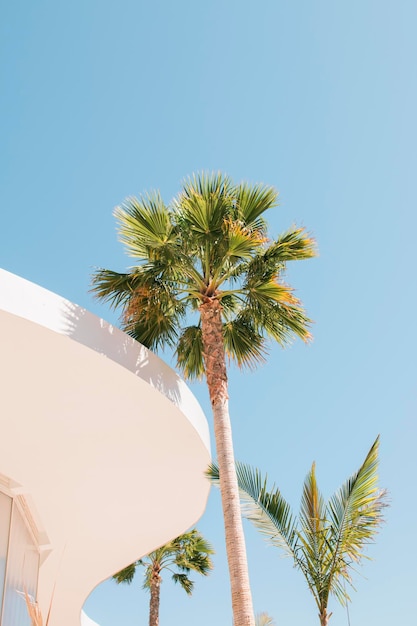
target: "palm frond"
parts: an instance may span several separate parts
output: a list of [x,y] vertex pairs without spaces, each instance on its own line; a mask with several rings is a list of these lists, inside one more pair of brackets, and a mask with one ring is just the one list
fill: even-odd
[[[136,268],[131,274],[121,274],[107,270],[98,270],[93,276],[92,286],[91,290],[97,298],[109,302],[112,308],[124,307],[122,322],[122,328],[135,339],[150,349],[155,349],[164,344],[170,346],[175,345],[177,338],[177,328],[185,311],[184,304],[176,297],[175,292],[163,278],[154,277],[148,266]],[[158,275],[158,269],[154,272]]]
[[240,221],[229,219],[225,219],[223,223],[223,229],[222,236],[217,237],[211,246],[210,263],[211,273],[216,292],[221,284],[242,274],[253,256],[257,254],[264,244],[265,238],[257,231],[252,230],[246,226]]
[[105,269],[99,268],[92,274],[92,286],[90,290],[96,298],[101,300],[110,304],[111,308],[115,309],[126,304],[134,291],[135,277],[135,272],[129,273],[120,273]]
[[188,595],[191,595],[194,587],[194,582],[190,579],[189,579],[187,575],[183,573],[174,573],[172,576],[172,581],[173,579],[174,583],[179,583],[184,590]]
[[238,219],[241,219],[245,225],[254,225],[256,230],[265,233],[265,222],[258,220],[262,214],[269,209],[278,205],[278,192],[272,187],[260,184],[250,185],[246,183],[242,183],[237,187],[236,194],[236,203],[238,211]]
[[123,307],[122,329],[150,349],[156,348],[162,344],[174,345],[177,337],[177,329],[185,312],[185,303],[180,300],[170,282],[162,276],[158,262],[135,268],[130,274],[120,274],[106,270],[99,270],[93,277],[93,290],[98,298],[110,301],[115,307],[122,303]]
[[256,231],[252,231],[245,226],[241,222],[228,220],[223,224],[224,236],[224,241],[225,249],[222,263],[226,259],[232,263],[240,260],[251,259],[254,254],[257,250],[264,242],[265,238]]
[[146,316],[137,317],[134,323],[130,323],[126,328],[129,335],[134,339],[146,347],[151,350],[156,350],[160,347],[165,346],[174,347],[177,340],[177,320],[173,317],[168,317],[156,310],[152,311],[153,317],[148,313]]
[[238,316],[223,325],[223,334],[226,354],[230,359],[235,360],[239,367],[246,367],[253,368],[258,364],[265,361],[266,352],[263,337],[254,327],[249,318]]
[[231,291],[227,292],[223,291],[219,294],[218,298],[221,302],[222,308],[222,316],[225,321],[229,321],[233,319],[238,313],[241,308],[242,303],[240,295]]
[[159,193],[155,192],[139,199],[135,198],[129,198],[120,206],[115,209],[114,214],[119,224],[118,230],[119,234],[119,240],[124,244],[129,255],[137,259],[147,260],[155,258],[160,250],[170,244],[171,249],[175,249],[176,235],[170,218],[170,214]]
[[149,591],[151,590],[153,575],[154,577],[154,569],[153,567],[154,563],[154,559],[149,557],[141,561],[142,566],[143,565],[144,569],[142,585],[142,589]]
[[298,304],[298,300],[293,296],[292,289],[285,285],[274,280],[260,281],[251,280],[246,283],[246,287],[248,291],[248,296],[250,300],[256,302],[260,308],[273,302],[282,303],[288,305]]
[[307,342],[312,338],[309,328],[311,320],[307,317],[300,301],[293,296],[291,289],[283,285],[277,288],[275,284],[267,283],[264,287],[260,285],[253,285],[246,295],[246,302],[239,314],[244,318],[250,319],[257,330],[264,333],[274,339],[282,346],[289,344],[296,336]]
[[182,191],[175,202],[178,218],[184,226],[184,220],[188,226],[189,232],[197,236],[197,240],[201,238],[212,240],[221,234],[224,221],[229,217],[233,203],[233,188],[229,178],[219,173],[203,173],[193,176],[184,181]]
[[134,578],[139,561],[136,561],[118,572],[111,577],[119,584],[124,583],[131,584]]
[[347,565],[358,562],[366,556],[363,551],[365,546],[372,541],[383,518],[383,509],[387,506],[386,497],[386,491],[377,489],[378,473],[377,475],[378,461],[379,436],[368,453],[362,465],[356,473],[352,475],[332,497],[329,502],[328,509],[333,530],[332,543],[333,556],[332,563],[332,573],[335,579],[340,575],[346,577]]
[[187,326],[182,332],[178,340],[175,354],[177,361],[177,365],[187,378],[192,379],[198,379],[202,377],[204,373],[203,350],[201,326]]
[[[304,483],[300,514],[300,522],[305,535],[312,538],[315,543],[320,535],[321,535],[326,523],[326,509],[324,500],[318,488],[316,478],[314,462],[311,469],[307,475]],[[317,545],[314,550],[317,554]]]
[[301,305],[300,300],[293,304],[288,304],[284,302],[274,303],[268,307],[265,307],[263,314],[263,323],[266,333],[283,346],[290,344],[296,336],[305,342],[309,342],[312,338],[309,328],[312,322],[305,314],[304,308]]
[[220,172],[221,171],[215,172],[202,171],[185,178],[182,184],[182,194],[184,197],[191,198],[195,195],[207,198],[211,196],[222,196],[229,197],[233,194],[234,186],[230,177]]
[[[270,543],[279,547],[288,555],[297,560],[296,549],[296,543],[297,539],[295,521],[289,505],[282,496],[279,490],[274,486],[268,491],[267,486],[267,477],[263,478],[258,470],[242,463],[236,463],[236,471],[239,490],[242,502],[242,514],[255,525]],[[213,484],[219,484],[220,480],[218,466],[215,462],[208,466],[206,473]]]
[[302,570],[319,608],[324,595],[327,599],[328,593],[327,574],[331,553],[329,549],[328,538],[329,530],[326,518],[326,508],[324,500],[317,486],[315,470],[315,462],[305,480],[304,485],[299,519],[301,529],[298,533],[299,541],[299,565]]
[[246,266],[241,265],[235,273],[239,276],[239,273],[245,275],[245,282],[247,286],[260,283],[272,281],[278,281],[285,267],[285,263],[281,262],[282,263],[277,262],[272,258],[267,255],[268,249],[267,251],[259,250],[251,259]]
[[260,250],[255,254],[244,269],[247,275],[247,286],[254,284],[270,282],[270,281],[279,282],[280,278],[286,267],[288,261],[304,259],[316,256],[317,252],[315,241],[301,228],[296,228],[288,231],[279,236],[276,241],[269,245],[266,249]]
[[280,235],[277,239],[265,252],[265,260],[267,263],[272,262],[276,264],[283,263],[290,261],[306,259],[317,256],[317,245],[314,239],[308,234],[304,228],[293,228]]
[[125,308],[123,326],[124,330],[135,339],[150,349],[156,349],[161,345],[175,346],[181,319],[184,313],[183,305],[174,297],[163,281],[155,281],[151,283],[145,283],[132,294]]
[[187,573],[193,571],[206,576],[212,568],[212,563],[210,555],[214,553],[212,546],[195,528],[181,535],[172,542],[175,547],[175,564],[178,569]]

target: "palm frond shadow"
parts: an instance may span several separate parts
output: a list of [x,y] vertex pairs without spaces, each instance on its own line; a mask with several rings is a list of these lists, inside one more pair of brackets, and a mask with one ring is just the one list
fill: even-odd
[[79,306],[67,301],[63,313],[62,333],[83,345],[99,353],[125,368],[163,394],[178,407],[181,402],[181,380],[164,361],[141,344],[115,326],[96,316]]

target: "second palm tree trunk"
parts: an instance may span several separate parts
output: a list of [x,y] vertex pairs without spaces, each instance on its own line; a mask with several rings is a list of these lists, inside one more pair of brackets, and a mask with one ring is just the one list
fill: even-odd
[[215,297],[206,299],[200,307],[202,330],[203,351],[206,377],[213,413],[215,437],[220,479],[220,485],[225,531],[225,537],[230,579],[234,622],[234,626],[254,626],[254,616],[248,570],[246,551],[235,466],[231,425],[228,406],[228,387],[220,302]]
[[150,585],[150,594],[149,617],[149,626],[159,626],[159,617],[160,595],[161,576],[160,575],[160,566],[155,564],[152,570]]

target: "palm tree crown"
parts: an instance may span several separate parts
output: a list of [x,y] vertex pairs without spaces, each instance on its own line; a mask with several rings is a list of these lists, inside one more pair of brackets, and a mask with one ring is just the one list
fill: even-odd
[[186,312],[195,312],[206,300],[216,300],[221,304],[224,344],[227,355],[241,365],[251,365],[263,359],[265,354],[265,341],[268,336],[285,345],[294,335],[309,340],[308,320],[299,301],[282,279],[287,261],[310,258],[315,255],[315,242],[300,228],[293,228],[272,241],[268,239],[263,213],[277,204],[278,193],[272,188],[262,185],[233,184],[229,178],[220,174],[202,174],[186,180],[180,195],[167,207],[158,192],[139,198],[130,198],[114,211],[119,224],[119,238],[137,264],[126,274],[100,268],[93,276],[93,292],[114,307],[123,306],[123,327],[137,340],[152,350],[164,345],[175,347],[179,366],[188,377],[200,377],[204,372],[201,323],[187,324]]
[[[331,593],[344,605],[350,600],[345,583],[353,587],[351,575],[353,569],[365,556],[364,549],[373,539],[383,519],[383,510],[386,505],[386,491],[377,489],[377,477],[379,436],[372,446],[361,466],[326,503],[317,486],[314,462],[305,480],[298,521],[292,513],[289,505],[275,486],[267,488],[267,478],[262,478],[260,472],[244,464],[237,463],[238,483],[245,514],[273,545],[277,546],[293,559],[295,566],[302,571],[319,610],[321,626],[326,626],[331,615],[326,612]],[[213,482],[218,482],[218,467],[213,463],[207,473]]]
[[131,564],[117,573],[113,577],[116,582],[130,584],[133,580],[138,567],[145,567],[143,588],[150,591],[150,611],[149,622],[150,626],[157,626],[159,622],[159,596],[163,570],[169,571],[174,582],[179,584],[187,594],[191,595],[195,583],[189,578],[189,574],[193,571],[204,576],[208,575],[213,566],[210,556],[215,552],[209,542],[194,528],[162,546],[145,557]]

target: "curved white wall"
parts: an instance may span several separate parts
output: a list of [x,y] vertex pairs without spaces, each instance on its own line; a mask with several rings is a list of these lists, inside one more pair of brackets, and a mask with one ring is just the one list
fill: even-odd
[[56,582],[50,626],[79,626],[81,607],[86,597],[98,583],[126,565],[190,527],[203,513],[209,489],[204,473],[210,458],[208,426],[200,407],[184,382],[160,359],[117,329],[70,302],[0,269],[0,378],[2,389],[0,396],[0,473],[12,479],[14,492],[23,494],[29,503],[44,546],[39,583],[39,599],[45,614]]

